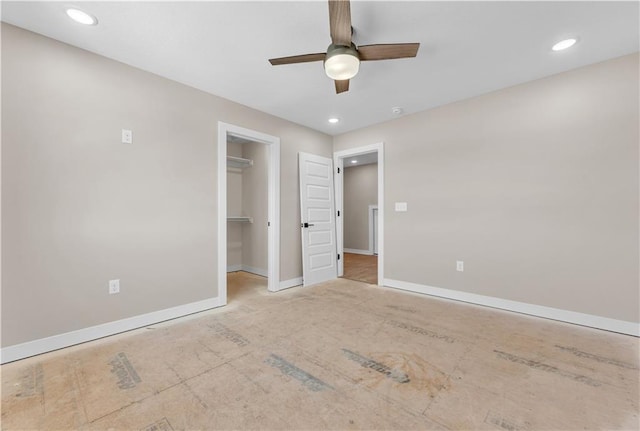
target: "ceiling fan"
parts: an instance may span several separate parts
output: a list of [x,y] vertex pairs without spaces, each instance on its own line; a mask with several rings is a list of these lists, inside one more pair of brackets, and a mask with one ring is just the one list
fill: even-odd
[[350,0],[329,0],[329,15],[330,33],[332,41],[328,48],[326,53],[316,53],[269,59],[270,63],[275,66],[280,65],[319,61],[323,61],[326,74],[335,81],[336,94],[348,91],[349,87],[349,80],[358,73],[360,61],[367,61],[416,57],[420,44],[416,43],[386,44],[366,45],[358,47],[352,42],[352,33],[350,5]]

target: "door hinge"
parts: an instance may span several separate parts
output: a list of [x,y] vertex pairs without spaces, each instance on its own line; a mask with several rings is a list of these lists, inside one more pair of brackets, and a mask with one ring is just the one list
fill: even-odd
[[267,224],[268,226],[269,228],[270,226],[270,222],[269,220]]
[[338,218],[340,216],[340,212],[338,209],[337,214]]
[[341,256],[340,254],[337,254],[337,260],[340,260]]
[[337,173],[340,174],[340,169],[338,166],[337,171]]

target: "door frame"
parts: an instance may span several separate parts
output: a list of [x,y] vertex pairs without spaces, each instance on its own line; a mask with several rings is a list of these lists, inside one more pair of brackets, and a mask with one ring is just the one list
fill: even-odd
[[217,153],[218,159],[218,184],[217,188],[218,200],[218,224],[217,228],[218,242],[218,296],[223,305],[227,305],[227,160],[227,133],[256,142],[266,144],[268,152],[268,249],[268,291],[275,292],[279,290],[280,280],[280,138],[238,126],[218,121]]
[[[372,153],[377,153],[378,157],[377,168],[378,185],[377,190],[378,204],[378,230],[377,234],[378,246],[378,285],[383,287],[384,273],[384,190],[384,142],[380,142],[375,144],[334,152],[334,179],[336,210],[340,212],[340,216],[336,216],[337,251],[340,256],[344,256],[344,228],[343,221],[344,199],[344,183],[343,179],[344,169],[344,159],[360,155]],[[344,259],[338,260],[338,276],[344,276]]]

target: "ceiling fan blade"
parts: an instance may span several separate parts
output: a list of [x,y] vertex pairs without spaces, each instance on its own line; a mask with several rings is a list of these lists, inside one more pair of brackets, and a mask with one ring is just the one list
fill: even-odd
[[329,0],[329,13],[330,33],[333,45],[351,46],[352,40],[351,18],[350,9],[350,0]]
[[319,61],[324,61],[326,53],[316,53],[312,54],[308,54],[277,58],[269,59],[269,61],[273,66],[280,65],[289,64],[310,62]]
[[336,95],[341,93],[349,90],[349,80],[335,80]]
[[420,44],[418,43],[404,43],[402,44],[382,44],[360,46],[357,48],[361,62],[362,61],[383,60],[416,57]]

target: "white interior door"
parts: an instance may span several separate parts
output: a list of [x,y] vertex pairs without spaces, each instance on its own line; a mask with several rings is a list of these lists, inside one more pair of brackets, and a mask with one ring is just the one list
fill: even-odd
[[337,258],[334,193],[333,186],[333,171],[331,159],[306,153],[299,153],[299,166],[301,205],[301,222],[303,266],[303,285],[308,286],[329,280],[337,278]]

